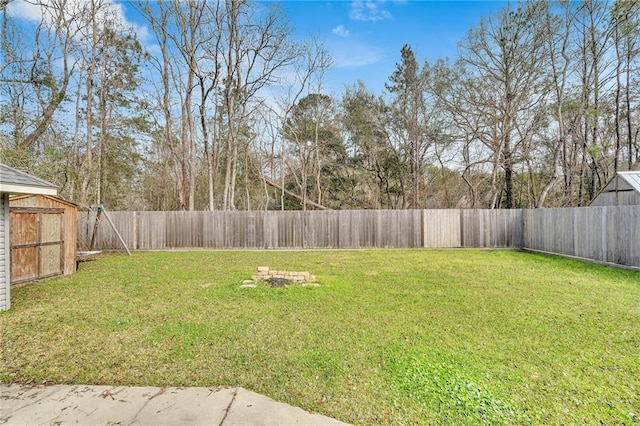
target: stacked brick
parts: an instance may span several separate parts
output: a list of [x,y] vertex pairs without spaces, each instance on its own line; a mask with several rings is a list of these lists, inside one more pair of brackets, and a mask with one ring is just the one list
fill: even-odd
[[307,271],[301,272],[296,272],[277,270],[271,270],[266,266],[261,266],[257,268],[257,274],[251,277],[255,281],[262,281],[267,280],[271,278],[279,278],[286,279],[291,281],[300,283],[309,282],[313,282],[316,278]]

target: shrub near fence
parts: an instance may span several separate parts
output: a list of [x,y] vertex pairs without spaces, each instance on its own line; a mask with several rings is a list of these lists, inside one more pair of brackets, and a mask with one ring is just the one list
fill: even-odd
[[[640,267],[640,206],[604,207],[516,210],[370,210],[312,211],[118,212],[108,212],[109,216],[130,249],[148,250],[182,248],[245,249],[275,249],[296,248],[323,249],[346,248],[404,248],[427,247],[522,248],[560,254],[636,267]],[[78,213],[78,241],[83,248],[87,248],[93,234],[96,212]],[[107,222],[101,219],[95,239],[95,248],[110,249],[123,248]]]

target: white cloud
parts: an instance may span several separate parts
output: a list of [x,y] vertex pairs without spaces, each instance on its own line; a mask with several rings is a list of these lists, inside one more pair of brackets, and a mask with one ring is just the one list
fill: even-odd
[[339,25],[332,30],[333,34],[346,38],[349,37],[350,33],[348,29],[346,29],[344,25]]
[[40,21],[42,17],[42,12],[40,6],[23,0],[14,0],[10,1],[6,7],[6,11],[9,16],[16,18],[28,20],[33,21]]
[[[125,15],[124,9],[122,4],[115,3],[114,0],[106,0],[101,2],[95,2],[98,8],[95,12],[96,19],[101,25],[108,20],[117,28],[123,31],[133,30],[141,42],[146,42],[150,37],[148,27],[128,21]],[[58,6],[60,3],[53,0],[43,0],[38,3],[25,0],[13,0],[5,7],[9,16],[34,22],[43,22],[51,26],[55,19],[53,15],[54,6]],[[64,3],[65,7],[63,16],[68,20],[75,23],[75,29],[73,25],[69,27],[72,32],[77,33],[82,33],[82,22],[86,20],[86,16],[91,13],[91,4],[86,0],[70,0]]]
[[350,19],[358,21],[364,21],[375,22],[391,18],[392,16],[390,12],[379,7],[380,3],[377,3],[371,0],[356,0],[351,3]]
[[356,68],[370,65],[379,61],[383,58],[384,54],[380,48],[363,43],[341,43],[337,45],[330,46],[330,48],[335,68]]

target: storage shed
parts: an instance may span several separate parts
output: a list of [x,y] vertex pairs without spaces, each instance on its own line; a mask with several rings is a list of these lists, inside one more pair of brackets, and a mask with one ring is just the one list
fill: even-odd
[[10,309],[11,260],[10,217],[11,219],[9,194],[34,194],[55,196],[57,192],[56,186],[49,182],[32,176],[7,166],[0,164],[0,311]]
[[53,196],[43,195],[15,195],[10,197],[11,233],[11,284],[20,283],[57,275],[74,273],[76,268],[77,212],[77,205]]
[[590,206],[594,207],[601,206],[619,206],[640,205],[640,171],[625,171],[617,173],[591,202]]

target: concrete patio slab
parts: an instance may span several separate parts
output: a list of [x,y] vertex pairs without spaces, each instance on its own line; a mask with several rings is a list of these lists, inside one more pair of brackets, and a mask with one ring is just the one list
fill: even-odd
[[231,426],[250,425],[259,426],[282,425],[303,425],[314,426],[333,425],[337,426],[346,424],[339,421],[323,416],[310,414],[302,409],[298,408],[282,403],[277,402],[267,397],[238,387],[234,402],[230,407],[228,414],[224,422],[224,426]]
[[201,388],[197,387],[132,387],[65,385],[40,386],[14,384],[8,385],[0,384],[0,425],[131,425],[210,425],[227,426],[250,425],[342,425],[346,424],[331,418],[309,413],[301,409],[277,402],[262,395],[237,387],[228,388],[220,387]]

